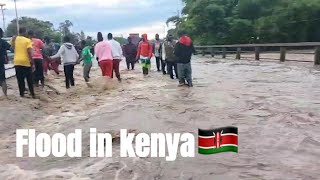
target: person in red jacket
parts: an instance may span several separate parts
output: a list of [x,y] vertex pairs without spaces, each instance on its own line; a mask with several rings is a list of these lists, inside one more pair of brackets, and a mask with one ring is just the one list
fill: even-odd
[[140,42],[138,48],[137,55],[136,57],[137,61],[140,59],[142,66],[143,73],[144,75],[148,75],[149,71],[151,67],[151,63],[150,59],[152,58],[152,50],[153,52],[152,44],[148,41],[147,34],[143,34],[142,37],[143,37],[143,41]]

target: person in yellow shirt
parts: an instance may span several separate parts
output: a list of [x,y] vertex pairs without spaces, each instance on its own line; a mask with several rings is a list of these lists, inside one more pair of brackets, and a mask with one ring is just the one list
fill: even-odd
[[11,42],[12,46],[14,50],[14,65],[16,73],[16,78],[17,78],[20,95],[22,97],[24,97],[24,94],[26,90],[25,87],[25,80],[26,78],[27,82],[30,94],[31,94],[32,98],[35,98],[35,95],[33,87],[33,80],[32,75],[33,69],[32,48],[32,43],[31,39],[27,38],[27,32],[26,28],[22,27],[19,30],[19,35],[13,38]]

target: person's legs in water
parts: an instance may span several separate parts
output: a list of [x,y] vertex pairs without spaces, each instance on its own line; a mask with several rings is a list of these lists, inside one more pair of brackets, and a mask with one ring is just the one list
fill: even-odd
[[74,73],[74,65],[70,65],[70,72],[69,70],[70,74],[69,76],[70,78],[70,82],[71,86],[75,86]]
[[39,77],[40,81],[42,87],[44,87],[45,82],[44,81],[43,65],[43,60],[41,60],[38,64],[39,73]]
[[43,67],[43,60],[41,59],[34,59],[35,67],[35,71],[33,72],[33,76],[35,85],[39,85],[39,80],[41,84],[43,87],[44,85],[44,77],[43,70],[44,72]]
[[174,79],[173,72],[173,63],[171,62],[167,62],[167,66],[168,74],[170,74],[170,78],[173,79]]
[[120,70],[119,69],[120,61],[122,61],[118,59],[114,59],[113,62],[113,69],[119,82],[121,82]]
[[104,60],[99,62],[101,70],[102,70],[102,74],[103,76],[107,76],[111,78],[112,78],[113,70],[113,60]]
[[1,80],[3,81],[0,80],[0,87],[1,85],[3,93],[6,97],[7,95],[7,85],[5,80]]
[[104,66],[104,63],[102,61],[98,62],[98,63],[102,73],[102,76],[105,76],[106,74]]
[[5,96],[7,96],[7,87],[5,73],[5,68],[3,63],[1,66],[0,64],[0,85],[2,88],[2,90]]
[[148,75],[148,68],[144,66],[142,67],[143,69],[143,75],[146,75],[144,76]]
[[23,67],[21,66],[15,66],[16,75],[19,91],[19,93],[21,97],[24,97],[25,89],[25,75],[23,69]]
[[128,62],[126,62],[127,66],[127,70],[130,70],[130,63]]
[[173,63],[173,65],[175,73],[176,79],[179,79],[178,72],[177,63]]
[[58,76],[60,72],[59,71],[59,66],[60,62],[59,64],[58,60],[51,60],[50,65],[52,70],[54,70],[54,71]]
[[111,78],[112,78],[113,72],[113,60],[109,60],[107,61],[106,62],[105,68],[106,76],[107,76]]
[[43,71],[44,75],[49,75],[47,74],[49,67],[49,62],[50,60],[49,59],[45,59],[43,63]]
[[128,57],[126,60],[127,70],[130,70],[130,63],[128,59]]
[[33,82],[36,87],[37,85],[38,87],[39,83],[40,80],[38,75],[39,73],[37,71],[37,64],[36,59],[33,59],[35,68],[35,71],[33,73]]
[[143,75],[147,75],[146,61],[146,59],[141,59],[141,63],[142,67]]
[[66,88],[69,89],[70,88],[70,84],[69,77],[68,68],[66,64],[64,67],[65,80]]
[[83,68],[83,76],[86,82],[89,82],[89,76],[92,65],[92,61],[91,63],[85,64]]
[[170,75],[169,70],[168,62],[169,63],[171,62],[167,61],[166,62],[167,65],[166,68],[167,73],[168,71],[167,75]]
[[164,76],[165,74],[166,76],[166,61],[165,60],[161,60],[161,68]]
[[184,64],[180,63],[178,63],[177,66],[178,70],[179,82],[179,86],[181,86],[185,85],[185,79],[184,68]]
[[160,57],[154,57],[156,58],[156,62],[157,70],[158,72],[162,71],[160,69],[160,60],[161,62]]
[[151,68],[151,61],[152,60],[148,59],[146,61],[146,74],[148,75]]
[[92,66],[92,64],[89,70],[87,78],[88,77],[89,80],[90,78],[90,74]]
[[186,79],[189,87],[193,87],[192,76],[192,72],[191,63],[187,63],[186,65],[185,63],[185,69],[186,73],[185,71],[186,77]]
[[25,73],[27,81],[28,87],[30,94],[32,97],[33,98],[35,98],[35,96],[33,84],[32,68],[30,67],[24,67],[25,71]]

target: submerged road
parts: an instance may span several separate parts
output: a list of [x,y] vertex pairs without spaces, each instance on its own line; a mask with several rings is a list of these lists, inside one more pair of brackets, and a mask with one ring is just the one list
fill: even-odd
[[[52,87],[42,94],[40,100],[22,99],[16,97],[15,81],[11,81],[11,90],[9,100],[0,100],[0,168],[0,179],[90,179],[107,180],[112,179],[127,180],[131,179],[144,180],[158,179],[165,180],[173,179],[182,180],[213,180],[259,179],[274,180],[319,179],[320,175],[320,69],[309,63],[290,63],[225,60],[202,57],[194,57],[193,64],[194,88],[177,87],[177,82],[169,79],[169,77],[153,71],[149,77],[143,78],[141,74],[139,64],[136,71],[122,71],[123,80],[122,84],[103,85],[104,80],[97,78],[101,74],[97,68],[92,71],[92,88],[86,87],[82,82],[80,67],[77,68],[77,87],[68,91],[63,90],[63,76],[50,79],[49,83]],[[183,158],[179,156],[175,162],[167,162],[162,158],[119,158],[119,143],[113,146],[114,158],[89,158],[88,135],[89,128],[95,127],[100,132],[117,132],[125,127],[139,133],[166,132],[176,133],[191,132],[197,137],[197,128],[216,128],[230,125],[239,127],[239,153],[224,153],[206,156],[196,154],[196,158]],[[77,128],[83,129],[83,158],[15,158],[15,128],[34,128],[38,132],[56,133],[60,132],[66,134],[72,132]],[[60,96],[52,92],[59,92]]]

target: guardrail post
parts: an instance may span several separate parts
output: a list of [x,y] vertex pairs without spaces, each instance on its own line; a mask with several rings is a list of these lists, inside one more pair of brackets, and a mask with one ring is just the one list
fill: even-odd
[[237,48],[237,50],[236,59],[240,60],[241,58],[241,48]]
[[206,52],[205,53],[205,48],[203,48],[202,52],[202,56],[205,56]]
[[215,55],[214,48],[212,46],[211,51],[211,56],[214,57]]
[[260,60],[260,48],[259,47],[255,47],[255,60]]
[[226,58],[226,48],[222,48],[222,58]]
[[281,47],[280,50],[280,61],[283,62],[285,61],[286,57],[286,47]]
[[320,46],[316,46],[315,48],[315,52],[314,63],[316,65],[320,65]]

